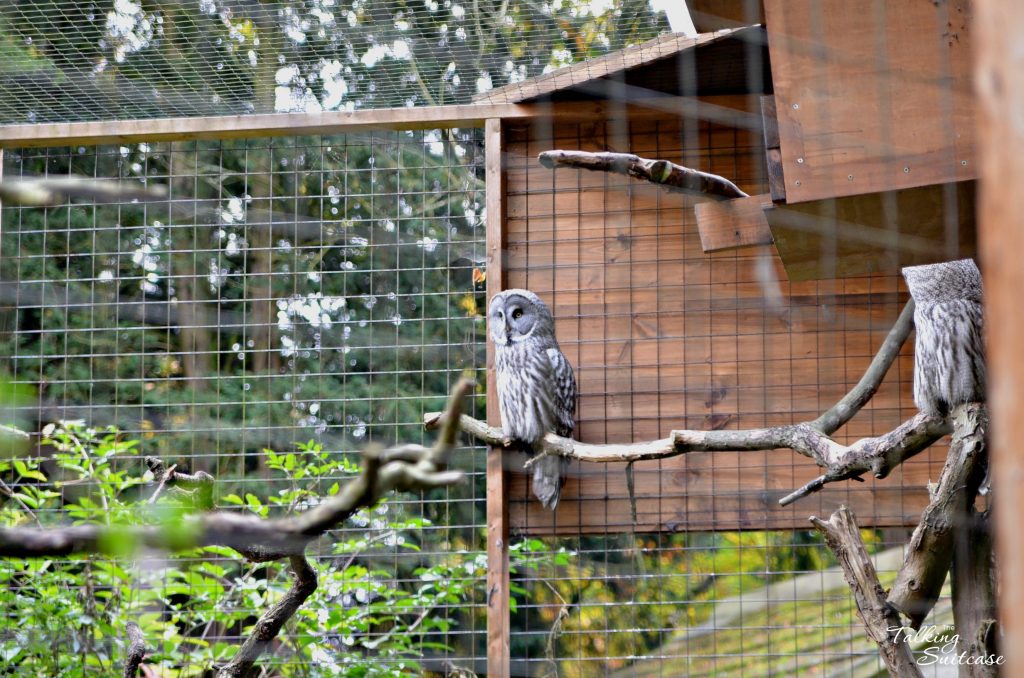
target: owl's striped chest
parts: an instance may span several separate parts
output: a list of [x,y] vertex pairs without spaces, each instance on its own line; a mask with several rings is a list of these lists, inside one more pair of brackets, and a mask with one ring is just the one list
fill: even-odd
[[553,400],[550,362],[546,349],[526,342],[497,347],[495,358],[496,382],[499,400],[499,408],[505,434],[511,438],[529,443],[537,442],[545,433],[553,428]]

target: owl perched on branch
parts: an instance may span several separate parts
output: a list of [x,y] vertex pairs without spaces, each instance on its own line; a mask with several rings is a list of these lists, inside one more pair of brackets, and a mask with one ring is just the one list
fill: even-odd
[[920,410],[931,415],[946,416],[956,405],[986,400],[986,371],[983,336],[982,282],[980,272],[972,259],[956,261],[903,268],[903,274],[915,304],[914,320],[916,331],[914,383],[914,400]]
[[[576,382],[572,367],[560,350],[555,335],[553,318],[548,308],[536,294],[524,289],[511,289],[495,295],[489,304],[488,317],[491,338],[495,346],[495,365],[500,414],[505,436],[533,448],[549,431],[565,437],[571,436],[575,424]],[[557,506],[567,463],[565,457],[549,456],[535,464],[532,484],[533,492],[544,506],[553,510]]]

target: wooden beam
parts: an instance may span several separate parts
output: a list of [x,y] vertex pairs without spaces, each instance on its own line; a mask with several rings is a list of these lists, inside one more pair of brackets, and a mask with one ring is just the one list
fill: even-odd
[[695,204],[695,213],[702,249],[705,253],[750,246],[773,244],[772,234],[764,211],[772,207],[771,195],[764,194],[724,201],[711,201]]
[[332,111],[317,113],[287,113],[179,118],[162,118],[109,121],[0,125],[0,147],[15,148],[194,140],[199,139],[223,139],[356,133],[374,130],[398,130],[482,127],[487,119],[519,120],[556,117],[561,120],[602,121],[626,111],[630,120],[665,117],[666,112],[674,112],[679,116],[727,116],[736,114],[739,97],[684,97],[662,96],[632,102],[625,106],[618,102],[592,101],[528,104],[481,104]]
[[1015,189],[1024,181],[1024,127],[1019,120],[1024,106],[1024,71],[1021,67],[1020,46],[1024,40],[1024,5],[1017,0],[982,0],[975,4],[975,84],[980,98],[978,127],[980,168],[979,241],[985,288],[987,348],[990,411],[992,422],[992,477],[999,508],[995,511],[997,557],[1000,563],[999,608],[1002,636],[1000,642],[1007,663],[1002,667],[1004,675],[1024,675],[1024,580],[1019,575],[1019,568],[1024,559],[1024,541],[1021,537],[1021,526],[1024,521],[1024,454],[1021,449],[1024,433],[1024,364],[1019,351],[1024,342],[1024,316],[1020,312],[1021,293],[1024,288],[1024,268],[1021,264],[1021,254],[1024,250],[1024,192]]
[[774,95],[761,96],[762,119],[766,158],[771,197],[772,201],[784,201],[786,197],[783,165],[780,144],[780,139],[775,99]]
[[529,114],[523,107],[513,105],[462,105],[335,111],[312,113],[284,113],[176,118],[163,118],[108,121],[31,124],[0,126],[0,144],[7,148],[37,146],[170,141],[200,139],[219,139],[344,133],[383,129],[414,129],[456,127],[480,127],[486,118],[519,117]]
[[[509,558],[509,521],[508,478],[505,470],[506,454],[502,448],[495,447],[488,451],[486,470],[487,504],[487,623],[488,633],[487,654],[488,675],[498,678],[509,678],[511,669],[510,639]],[[503,259],[506,248],[504,217],[505,174],[503,163],[504,144],[501,119],[486,120],[485,131],[487,298],[503,290],[505,284]],[[501,425],[494,368],[494,355],[493,344],[487,341],[487,420],[492,425]]]

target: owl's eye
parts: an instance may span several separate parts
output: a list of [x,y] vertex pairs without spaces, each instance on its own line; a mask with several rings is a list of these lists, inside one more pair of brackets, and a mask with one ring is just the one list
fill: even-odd
[[518,320],[523,315],[523,311],[520,309],[516,309],[512,312],[512,316],[513,320]]

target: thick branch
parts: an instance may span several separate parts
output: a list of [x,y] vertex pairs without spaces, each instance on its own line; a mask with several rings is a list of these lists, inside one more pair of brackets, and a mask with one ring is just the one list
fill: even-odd
[[985,452],[984,437],[987,426],[987,413],[983,404],[973,403],[960,406],[953,411],[954,432],[947,459],[932,498],[912,536],[906,552],[905,561],[889,594],[890,603],[909,618],[913,629],[918,629],[936,602],[952,562],[955,531],[964,527],[964,521],[969,515],[985,473]]
[[915,661],[909,645],[901,636],[902,625],[898,613],[889,605],[863,542],[853,514],[847,507],[841,506],[827,522],[814,517],[810,519],[818,531],[822,533],[828,546],[836,556],[854,596],[859,616],[870,639],[878,644],[882,659],[891,675],[900,678],[923,675]]
[[240,678],[248,675],[255,663],[277,636],[284,625],[304,603],[317,588],[317,575],[303,555],[290,556],[290,564],[294,577],[294,582],[284,597],[265,613],[257,621],[250,634],[231,661],[217,672],[218,678]]
[[542,165],[550,169],[559,166],[622,174],[661,185],[674,190],[711,197],[720,200],[749,196],[725,177],[689,168],[664,160],[645,159],[632,154],[607,152],[594,153],[581,151],[552,150],[541,153],[538,158]]
[[999,656],[997,623],[996,576],[989,512],[977,513],[971,507],[966,526],[958,530],[951,569],[953,613],[957,639],[957,654],[966,653],[966,657],[979,657],[985,660],[960,665],[960,675],[966,678],[993,678],[999,674],[999,665],[995,663]]
[[[302,553],[307,543],[335,526],[362,508],[375,505],[386,492],[428,489],[450,485],[462,479],[462,472],[445,470],[444,465],[453,445],[457,427],[449,425],[432,448],[404,446],[394,459],[389,450],[365,452],[363,473],[345,485],[340,492],[309,511],[287,518],[265,520],[252,515],[215,511],[186,519],[181,525],[124,526],[82,525],[59,528],[0,528],[0,557],[27,557],[60,556],[89,553],[121,554],[125,541],[159,550],[176,551],[202,546],[219,545],[233,548],[252,560],[261,562]],[[449,402],[450,421],[457,421],[462,397],[472,389],[472,381],[462,380],[455,388]],[[200,484],[206,481],[174,472],[182,483],[184,477]]]
[[0,424],[0,458],[17,456],[17,452],[26,446],[30,440],[30,436],[26,433],[18,428],[10,425]]
[[147,651],[144,636],[138,624],[134,622],[129,622],[126,626],[126,634],[129,641],[123,673],[123,678],[135,678]]

